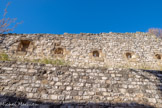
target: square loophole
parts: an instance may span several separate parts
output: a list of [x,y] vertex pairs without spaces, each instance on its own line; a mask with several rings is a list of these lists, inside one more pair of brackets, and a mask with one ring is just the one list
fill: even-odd
[[31,42],[32,41],[26,40],[21,40],[18,46],[18,50],[17,48],[18,51],[26,52]]

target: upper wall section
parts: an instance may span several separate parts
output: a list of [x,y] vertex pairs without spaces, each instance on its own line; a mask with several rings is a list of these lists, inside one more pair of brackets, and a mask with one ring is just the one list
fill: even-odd
[[2,51],[6,52],[11,58],[15,58],[40,59],[44,58],[53,59],[62,59],[68,62],[71,66],[88,67],[116,67],[114,66],[121,67],[136,67],[160,69],[162,61],[162,56],[161,58],[162,52],[162,41],[154,36],[146,33],[142,33],[110,33],[92,34],[88,33],[74,34],[68,34],[66,33],[62,35],[52,34],[16,34],[4,35],[1,37],[1,41],[0,46]]

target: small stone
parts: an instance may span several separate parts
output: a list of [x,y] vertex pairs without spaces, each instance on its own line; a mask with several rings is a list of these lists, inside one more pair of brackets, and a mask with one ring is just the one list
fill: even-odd
[[33,93],[28,93],[27,96],[27,98],[33,98]]
[[58,77],[53,77],[53,81],[58,81]]
[[106,96],[110,94],[107,92],[103,92],[103,96]]
[[49,69],[53,70],[51,71],[55,71],[57,69],[54,67]]
[[125,92],[126,94],[126,89],[119,89],[120,92],[124,94]]
[[58,100],[64,100],[65,96],[64,95],[60,95],[59,97],[58,95]]
[[68,87],[67,85],[66,90],[71,90],[73,88],[69,86]]
[[86,72],[91,72],[91,69],[87,69],[89,70],[86,70]]
[[89,99],[91,97],[89,96],[83,96],[83,99]]
[[111,74],[111,77],[115,77],[115,74]]
[[61,82],[57,82],[55,85],[57,86],[58,84],[58,86],[63,84]]
[[44,99],[48,99],[48,94],[43,94],[40,96]]
[[72,72],[75,71],[75,69],[71,69],[71,68],[68,70]]
[[37,72],[37,70],[33,69],[29,69],[28,72],[31,73]]
[[152,98],[148,98],[148,101],[151,103],[156,103],[156,99]]
[[67,100],[72,99],[72,96],[66,96],[65,99]]
[[27,92],[31,92],[32,90],[32,88],[27,87],[26,90]]
[[21,67],[20,71],[25,72],[27,72],[29,70],[22,68]]
[[99,91],[106,91],[106,88],[99,88]]
[[71,96],[77,96],[78,94],[78,92],[76,91],[72,91],[71,94]]
[[108,78],[106,77],[102,77],[103,80],[106,80]]
[[7,67],[2,67],[3,70],[9,70],[7,71],[13,70],[13,68]]
[[58,98],[58,96],[56,95],[52,95],[49,97],[53,100],[57,100]]

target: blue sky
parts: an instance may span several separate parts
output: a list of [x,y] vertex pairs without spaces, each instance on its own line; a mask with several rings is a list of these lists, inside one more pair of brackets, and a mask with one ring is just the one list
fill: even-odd
[[145,32],[150,28],[154,27],[157,28],[162,28],[162,0],[0,0],[0,15],[2,15],[2,12],[8,2],[12,1],[8,8],[8,12],[7,16],[11,18],[17,18],[17,22],[24,21],[12,32],[17,33],[42,33],[63,34],[64,32],[71,33],[90,33],[113,32],[134,32],[138,31]]

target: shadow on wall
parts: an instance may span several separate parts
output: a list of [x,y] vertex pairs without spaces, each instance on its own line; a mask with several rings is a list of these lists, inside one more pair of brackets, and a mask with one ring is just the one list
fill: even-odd
[[8,107],[19,108],[19,107],[24,108],[41,108],[39,107],[44,108],[107,108],[109,107],[114,108],[118,107],[119,108],[154,108],[156,107],[141,104],[135,103],[74,103],[76,102],[68,103],[48,103],[36,101],[31,101],[25,98],[21,97],[10,96],[4,95],[5,96],[0,95],[0,108],[6,108],[8,105]]
[[137,74],[145,79],[149,80],[149,82],[155,83],[156,85],[156,86],[161,93],[160,93],[162,97],[162,71],[152,70],[143,70],[143,72],[145,72],[153,74],[156,78],[156,80],[157,78],[159,82],[157,82],[150,80],[151,79],[150,78],[144,75],[143,74],[143,73],[136,71],[138,70],[130,69]]
[[[150,73],[154,75],[154,77],[155,75],[157,79],[158,78],[160,82],[158,85],[156,85],[160,92],[161,91],[162,93],[162,71],[158,71],[150,70],[145,70],[145,71]],[[161,92],[160,94],[162,94]]]

